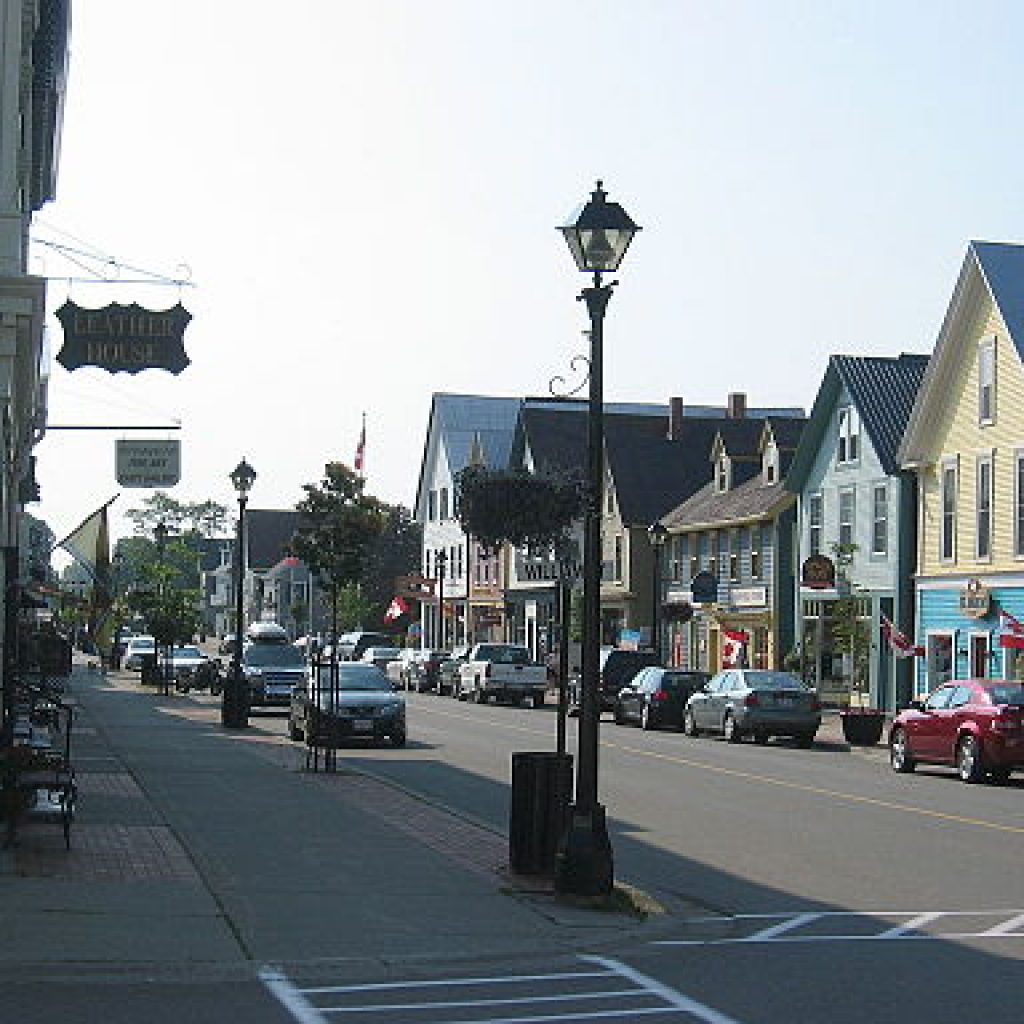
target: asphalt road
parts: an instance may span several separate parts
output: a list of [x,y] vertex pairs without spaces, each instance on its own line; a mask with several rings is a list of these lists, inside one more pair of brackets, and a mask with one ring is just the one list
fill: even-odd
[[[641,1020],[743,1024],[856,1024],[866,1022],[1019,1024],[1024,983],[1024,776],[1004,787],[963,785],[950,772],[924,770],[902,777],[889,770],[884,750],[852,751],[822,743],[807,751],[779,741],[764,747],[620,727],[606,719],[602,724],[600,791],[609,813],[618,878],[688,908],[677,924],[598,957],[567,956],[453,963],[440,955],[409,963],[407,974],[363,978],[336,966],[311,963],[297,976],[125,980],[117,983],[14,986],[2,994],[0,1019],[88,1024],[94,1021],[207,1024],[235,1017],[257,1024],[327,1024],[346,1019],[366,1024],[413,1024]],[[347,749],[345,760],[503,831],[507,825],[511,754],[554,748],[555,710],[470,705],[428,694],[409,694],[409,746]],[[284,736],[283,714],[254,713],[252,728]],[[575,747],[575,722],[569,722],[570,750]]]

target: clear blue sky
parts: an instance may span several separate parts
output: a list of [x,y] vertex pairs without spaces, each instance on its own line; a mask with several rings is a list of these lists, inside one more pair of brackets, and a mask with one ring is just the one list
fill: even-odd
[[[171,492],[182,501],[234,501],[227,474],[244,454],[259,473],[251,498],[255,507],[291,507],[329,459],[353,460],[362,412],[367,413],[367,488],[389,502],[413,501],[432,392],[541,395],[581,348],[586,311],[573,298],[583,284],[555,227],[601,178],[644,229],[626,258],[606,325],[606,393],[609,400],[721,402],[728,391],[746,391],[752,404],[811,405],[829,353],[930,352],[969,239],[1024,239],[1024,176],[1018,100],[1024,4],[1007,2],[787,2],[391,0],[298,0],[271,7],[231,0],[92,0],[76,3],[58,200],[43,210],[35,233],[171,274],[187,263],[198,287],[181,292],[195,319],[184,337],[193,364],[178,378],[150,370],[136,377],[53,367],[51,422],[182,422],[184,480]],[[61,535],[118,489],[113,477],[114,435],[52,432],[37,449],[43,503],[32,508]],[[50,306],[138,301],[156,308],[174,304],[178,290],[53,281]],[[60,278],[80,271],[39,246],[31,269]],[[116,508],[137,506],[147,491],[125,491]]]

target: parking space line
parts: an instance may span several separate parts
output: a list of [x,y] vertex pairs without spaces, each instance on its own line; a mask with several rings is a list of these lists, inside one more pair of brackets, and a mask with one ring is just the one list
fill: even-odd
[[298,1024],[326,1024],[324,1017],[287,978],[282,972],[271,968],[262,968],[259,973],[259,978],[268,990],[291,1015]]
[[1020,929],[1024,927],[1024,913],[1021,913],[980,934],[987,936],[1021,935]]
[[882,939],[900,938],[918,932],[928,924],[944,916],[942,912],[921,913],[903,924],[880,933],[875,937]]
[[788,920],[754,933],[741,941],[755,942],[772,940],[785,933],[796,929],[823,917],[823,913],[801,913]]

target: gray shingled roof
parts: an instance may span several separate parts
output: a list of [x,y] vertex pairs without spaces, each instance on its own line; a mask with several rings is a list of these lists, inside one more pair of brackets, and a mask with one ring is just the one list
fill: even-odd
[[1018,244],[972,241],[970,245],[974,252],[985,280],[1020,356],[1024,361],[1024,247]]
[[714,482],[710,482],[661,520],[670,529],[714,525],[719,526],[767,518],[780,506],[794,500],[781,483],[765,485],[761,474],[723,493],[717,493]]

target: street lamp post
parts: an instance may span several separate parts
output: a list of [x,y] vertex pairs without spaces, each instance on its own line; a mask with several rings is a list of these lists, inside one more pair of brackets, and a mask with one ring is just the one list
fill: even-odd
[[439,549],[436,553],[435,559],[438,578],[438,609],[439,645],[440,649],[447,649],[445,631],[444,590],[447,555],[445,549]]
[[241,665],[244,628],[243,577],[245,514],[248,495],[256,476],[255,470],[243,458],[230,475],[238,497],[239,510],[236,540],[235,563],[235,635],[230,673],[223,690],[221,715],[222,725],[227,728],[245,728],[248,724],[249,696]]
[[668,530],[660,521],[656,521],[648,527],[648,536],[653,556],[652,575],[653,582],[652,599],[652,647],[658,664],[662,663],[661,625],[660,618],[662,575],[662,552],[668,536]]
[[164,521],[160,520],[154,530],[157,553],[157,562],[159,575],[158,584],[158,598],[160,605],[160,619],[162,623],[163,657],[160,672],[163,693],[166,697],[170,692],[169,674],[170,670],[170,649],[166,630],[169,620],[165,603],[166,591],[166,581],[164,577],[166,543],[169,531]]
[[590,337],[587,459],[587,502],[584,521],[581,698],[575,801],[556,858],[555,888],[558,892],[587,899],[606,897],[613,887],[613,857],[603,807],[598,801],[599,662],[600,654],[600,587],[602,568],[601,505],[604,470],[603,381],[603,319],[615,283],[602,284],[602,273],[615,273],[638,227],[619,204],[608,202],[600,180],[589,201],[571,216],[569,224],[560,227],[580,272],[593,274],[593,286],[584,288],[578,298],[586,303],[591,324]]

